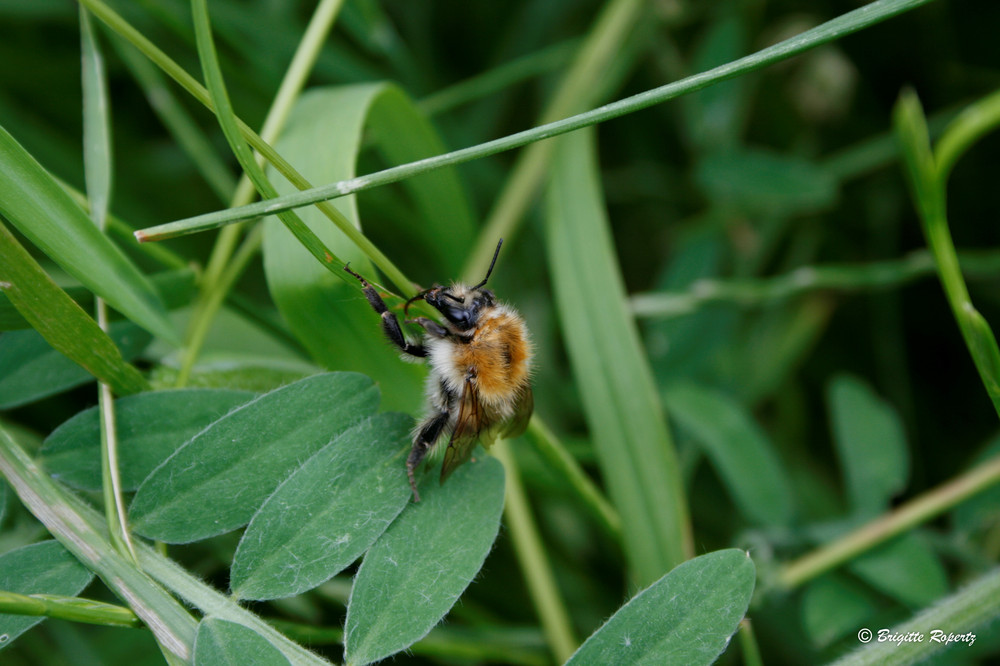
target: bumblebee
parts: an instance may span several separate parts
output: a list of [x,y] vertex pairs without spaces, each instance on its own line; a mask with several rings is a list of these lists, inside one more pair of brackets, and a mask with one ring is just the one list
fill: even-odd
[[[425,332],[418,344],[406,339],[396,315],[390,311],[376,289],[364,278],[345,266],[344,270],[360,281],[366,298],[380,318],[384,335],[406,356],[428,360],[430,371],[426,382],[427,414],[414,430],[412,448],[406,463],[408,477],[415,501],[420,501],[414,473],[426,455],[442,437],[451,434],[441,470],[441,483],[459,466],[469,459],[478,440],[487,448],[498,438],[512,438],[524,433],[533,410],[533,396],[530,381],[532,349],[527,329],[519,313],[508,305],[498,302],[493,292],[485,287],[495,265],[502,243],[500,239],[485,278],[472,287],[457,282],[445,287],[436,285],[417,294],[404,304],[405,323],[419,325]],[[425,317],[408,318],[408,307],[417,300],[424,300],[443,316],[443,324]]]

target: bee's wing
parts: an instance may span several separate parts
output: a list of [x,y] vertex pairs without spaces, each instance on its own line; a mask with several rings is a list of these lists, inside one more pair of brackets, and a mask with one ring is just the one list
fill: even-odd
[[521,435],[526,429],[533,411],[534,406],[532,390],[529,384],[521,393],[516,402],[514,414],[501,431],[500,436],[505,439],[512,439]]
[[478,392],[471,378],[466,381],[460,401],[456,423],[444,457],[441,474],[441,483],[458,467],[469,459],[479,437],[483,424],[483,411],[479,399]]

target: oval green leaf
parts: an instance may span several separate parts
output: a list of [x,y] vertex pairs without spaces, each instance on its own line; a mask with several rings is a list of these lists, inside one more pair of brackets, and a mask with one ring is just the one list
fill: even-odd
[[[115,403],[119,464],[122,490],[134,491],[152,471],[185,443],[215,421],[256,396],[253,392],[222,389],[183,389],[144,393],[119,399]],[[82,489],[99,490],[102,485],[99,412],[96,406],[76,415],[55,429],[46,440],[41,451],[41,459],[46,470],[56,479]]]
[[612,664],[619,666],[638,664],[657,666],[664,664],[711,664],[726,647],[747,610],[755,583],[755,567],[745,552],[733,548],[707,554],[685,562],[637,595],[614,614],[600,629],[590,636],[568,662],[567,666],[588,666],[592,664]]
[[886,508],[893,496],[905,488],[909,473],[909,457],[901,419],[893,407],[881,398],[867,385],[854,377],[842,375],[833,379],[828,386],[828,403],[834,438],[843,469],[847,492],[852,508],[861,515],[875,515]]
[[789,479],[766,434],[739,403],[720,392],[692,384],[675,384],[665,391],[665,398],[671,418],[704,449],[739,510],[750,520],[760,525],[788,525],[793,513],[793,498]]
[[345,430],[374,412],[378,403],[378,390],[368,377],[354,373],[328,373],[307,378],[269,393],[242,406],[215,422],[184,445],[152,472],[139,488],[129,513],[135,532],[170,543],[185,543],[224,533],[246,524],[268,496],[303,461]]
[[233,622],[212,617],[206,617],[199,625],[194,645],[193,666],[243,666],[249,664],[256,666],[290,666],[290,662],[281,651],[266,638],[249,627]]
[[[907,533],[851,561],[848,566],[853,573],[881,592],[912,608],[922,608],[945,596],[948,591],[948,577],[940,560],[931,547],[915,533]],[[913,581],[920,581],[916,586]]]
[[[93,573],[80,564],[78,560],[56,541],[51,540],[22,547],[0,555],[0,589],[21,594],[48,594],[64,596],[77,596],[93,579]],[[0,641],[0,649],[12,643],[15,638],[46,618],[18,615],[0,614],[0,635],[4,640]]]
[[100,232],[83,211],[32,156],[4,129],[0,126],[0,171],[4,176],[0,181],[0,215],[8,220],[36,246],[84,285],[134,322],[160,338],[179,344],[179,338],[167,318],[163,304],[148,280],[122,251]]
[[231,587],[236,598],[263,600],[295,595],[315,587],[341,571],[362,555],[388,527],[404,508],[411,496],[403,462],[408,451],[412,419],[402,414],[380,414],[344,432],[308,460],[279,486],[252,519],[239,544],[231,571]]
[[[8,409],[33,402],[95,380],[92,374],[59,351],[55,349],[35,330],[6,331],[0,338],[0,409]],[[136,357],[150,342],[151,336],[131,322],[123,321],[110,324],[108,335],[120,352],[118,363]],[[135,369],[130,369],[141,380]]]
[[504,496],[504,475],[502,466],[493,457],[459,467],[444,485],[422,492],[422,500],[405,510],[367,553],[354,581],[345,624],[345,659],[348,664],[368,664],[405,649],[426,635],[446,614],[479,571],[497,535]]

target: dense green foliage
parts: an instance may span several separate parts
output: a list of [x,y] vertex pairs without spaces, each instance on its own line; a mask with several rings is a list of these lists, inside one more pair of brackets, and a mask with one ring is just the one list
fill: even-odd
[[[863,7],[841,0],[411,2],[407,0],[250,1],[0,0],[0,482],[0,658],[6,664],[352,663],[683,664],[986,662],[1000,653],[1000,434],[1000,352],[990,325],[1000,321],[996,126],[1000,125],[999,4],[981,1],[879,0]],[[413,504],[404,463],[427,369],[400,361],[345,264],[375,282],[395,313],[423,285],[481,279],[499,237],[506,239],[489,287],[522,313],[533,335],[535,416],[525,436],[477,453],[441,486],[435,468],[418,473],[422,502]],[[897,648],[886,637],[922,636]],[[942,644],[935,631],[964,638]]]

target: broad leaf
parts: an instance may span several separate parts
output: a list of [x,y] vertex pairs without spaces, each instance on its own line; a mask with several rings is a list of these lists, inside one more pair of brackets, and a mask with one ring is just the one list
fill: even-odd
[[843,374],[830,382],[828,389],[828,402],[834,437],[844,473],[848,496],[853,509],[860,514],[873,515],[885,509],[894,495],[904,489],[909,473],[909,459],[902,423],[896,411],[860,380]]
[[[850,570],[878,590],[912,608],[921,608],[946,595],[948,591],[947,575],[942,564],[930,546],[913,533],[907,533],[849,562]],[[913,581],[920,581],[916,586]]]
[[184,543],[224,533],[246,524],[268,496],[304,460],[324,446],[340,433],[371,414],[378,405],[378,390],[368,378],[354,373],[329,373],[308,378],[271,392],[231,412],[200,433],[155,469],[139,488],[130,510],[130,519],[136,532],[169,543]]
[[871,617],[878,607],[878,599],[875,593],[852,578],[835,572],[812,581],[805,589],[802,596],[802,610],[803,626],[814,644],[820,647],[824,647],[864,626],[866,621]]
[[[80,593],[93,578],[93,573],[81,565],[78,560],[56,541],[51,540],[19,548],[0,555],[0,589],[21,594],[48,594],[66,596],[74,596]],[[45,619],[40,617],[0,614],[0,634],[4,639],[0,644],[0,649],[12,643],[15,638]]]
[[381,414],[344,432],[304,463],[271,495],[251,521],[242,538],[234,559],[230,584],[236,597],[246,599],[266,599],[291,596],[313,588],[340,572],[364,553],[404,508],[411,497],[404,462],[408,451],[412,419],[402,414]]
[[666,390],[666,401],[670,415],[705,450],[740,511],[750,520],[763,525],[785,525],[791,520],[793,511],[792,494],[788,477],[766,434],[741,405],[724,394],[692,384],[681,384]]
[[249,664],[256,666],[290,666],[290,662],[281,651],[266,638],[249,627],[233,622],[212,617],[206,617],[199,625],[195,641],[193,660],[194,666],[243,666]]
[[755,583],[755,567],[745,552],[733,548],[707,554],[685,562],[637,595],[614,614],[602,627],[589,637],[568,662],[567,666],[588,666],[592,664],[612,664],[616,666],[678,664],[689,666],[712,663],[726,647],[747,610]]
[[345,630],[345,656],[348,664],[367,664],[404,650],[429,632],[451,608],[482,566],[497,534],[504,495],[503,467],[493,457],[459,467],[444,485],[422,492],[422,501],[408,507],[367,553],[355,579],[348,608]]
[[[255,397],[252,392],[223,389],[185,389],[144,393],[119,399],[115,404],[119,465],[123,490],[134,491],[150,473],[181,446],[213,422]],[[54,477],[73,486],[90,490],[99,490],[101,486],[100,421],[97,406],[74,416],[54,430],[45,441],[41,454],[45,468]]]

